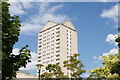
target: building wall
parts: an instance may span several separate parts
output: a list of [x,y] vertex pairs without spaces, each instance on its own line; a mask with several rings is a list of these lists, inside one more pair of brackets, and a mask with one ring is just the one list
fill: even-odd
[[78,53],[77,42],[77,33],[75,29],[71,23],[70,21],[66,21],[65,23],[61,24],[57,24],[52,22],[48,22],[42,29],[38,35],[38,55],[39,53],[38,58],[38,64],[43,64],[43,67],[41,69],[41,74],[45,72],[45,67],[49,64],[57,64],[61,66],[62,67],[62,71],[66,74],[64,75],[69,75],[69,77],[71,72],[64,67],[63,68],[63,63],[64,61],[69,59],[69,56],[73,55],[74,53]]
[[19,78],[37,78],[37,76],[34,76],[29,74],[21,73],[17,73],[16,77]]

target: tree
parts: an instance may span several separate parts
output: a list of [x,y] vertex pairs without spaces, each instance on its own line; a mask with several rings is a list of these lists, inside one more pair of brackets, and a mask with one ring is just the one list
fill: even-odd
[[66,68],[72,72],[72,73],[71,77],[74,78],[79,78],[82,73],[85,73],[85,70],[80,68],[84,67],[84,65],[80,62],[82,61],[78,60],[78,56],[81,54],[75,54],[72,56],[70,56],[70,59],[63,62],[64,63],[64,67],[68,67]]
[[[114,65],[111,66],[110,71],[111,74],[119,74],[119,78],[120,76],[120,60],[118,62],[117,60],[114,64]],[[119,31],[120,33],[120,28],[118,28],[118,36],[115,41],[116,42],[118,43],[118,51],[119,55],[118,53],[118,59],[120,59],[120,34]]]
[[30,51],[28,48],[27,50],[28,46],[29,45],[27,45],[20,50],[18,55],[11,54],[13,49],[14,44],[18,41],[18,36],[20,35],[20,31],[21,23],[20,25],[21,20],[20,22],[19,17],[14,15],[15,16],[11,16],[9,12],[9,6],[11,5],[6,2],[2,2],[2,32],[1,30],[2,36],[2,41],[1,40],[0,42],[2,42],[2,75],[2,79],[5,80],[7,76],[10,79],[14,77],[16,77],[16,72],[19,71],[20,66],[21,67],[26,67],[26,65],[29,61],[30,63],[31,54],[30,56]]
[[[119,60],[120,59],[120,55],[119,54],[111,55],[110,53],[108,56],[101,56],[101,58],[105,61],[103,62],[103,67],[100,67],[100,68],[95,68],[95,69],[89,71],[91,73],[89,77],[96,77],[96,78],[120,78],[120,76],[119,76],[119,71],[116,71],[116,69],[118,70],[120,70],[118,67],[120,66],[116,66],[116,62],[117,64],[120,64],[118,63],[120,60]],[[113,68],[113,64],[115,68]],[[111,69],[113,72],[111,72]],[[114,69],[115,71],[113,71]],[[115,68],[117,68],[115,69]],[[113,70],[112,69],[113,69]],[[114,73],[114,74],[113,74]]]
[[53,64],[49,64],[46,68],[47,71],[48,69],[49,73],[47,72],[44,73],[40,76],[43,78],[68,78],[68,76],[63,74],[65,73],[61,71],[61,67],[59,65]]

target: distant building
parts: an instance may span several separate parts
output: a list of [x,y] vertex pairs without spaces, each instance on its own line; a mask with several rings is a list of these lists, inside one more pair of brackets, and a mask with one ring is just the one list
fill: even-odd
[[41,74],[48,71],[45,70],[45,67],[49,64],[57,64],[61,66],[62,67],[62,71],[66,74],[64,75],[69,75],[69,77],[71,73],[69,69],[68,71],[66,67],[65,69],[63,66],[63,61],[68,60],[70,55],[73,55],[74,53],[78,53],[77,38],[77,34],[76,30],[73,25],[70,21],[67,21],[62,24],[58,24],[53,22],[48,21],[50,22],[47,22],[45,26],[42,28],[38,35],[38,64],[42,64],[44,66],[41,69]]
[[37,78],[37,76],[34,76],[29,74],[18,72],[20,73],[17,73],[16,77],[19,78]]

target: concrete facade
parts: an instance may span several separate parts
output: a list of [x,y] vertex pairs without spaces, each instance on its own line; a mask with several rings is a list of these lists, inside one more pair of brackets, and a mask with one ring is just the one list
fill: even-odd
[[63,63],[64,61],[69,59],[69,56],[73,55],[74,53],[78,53],[77,37],[77,33],[76,30],[70,21],[67,21],[62,24],[58,24],[53,22],[48,21],[50,22],[47,22],[45,26],[42,28],[38,35],[38,64],[42,64],[44,66],[41,69],[41,74],[48,71],[45,70],[45,67],[49,64],[57,64],[61,66],[62,67],[62,71],[66,74],[64,75],[69,75],[69,77],[71,72],[64,67],[63,68]]

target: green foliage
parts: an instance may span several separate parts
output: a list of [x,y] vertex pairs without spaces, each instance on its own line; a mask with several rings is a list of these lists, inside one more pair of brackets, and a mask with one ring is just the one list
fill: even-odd
[[79,76],[83,73],[85,73],[85,70],[80,68],[84,67],[84,65],[80,62],[82,61],[78,60],[78,56],[81,54],[75,54],[72,56],[70,56],[70,59],[63,62],[64,63],[64,67],[67,67],[68,70],[72,71],[72,76],[71,74],[72,78],[79,78]]
[[48,78],[46,79],[51,78],[52,78],[53,74],[51,73],[46,72],[42,74],[41,73],[41,78]]
[[[119,58],[120,59],[120,54],[111,55],[110,53],[108,56],[103,56],[101,57],[105,61],[103,62],[103,67],[100,67],[100,68],[95,68],[95,69],[89,71],[91,73],[89,77],[96,77],[96,78],[120,78],[119,73],[120,72],[119,66],[115,64],[119,64],[120,65],[119,62],[120,62]],[[115,69],[116,68],[116,69]],[[115,71],[114,71],[115,70]]]
[[114,63],[115,64],[111,66],[110,71],[111,74],[120,74],[120,61],[118,61]]
[[1,40],[0,42],[2,42],[2,75],[3,80],[5,80],[7,76],[10,79],[14,77],[16,77],[16,73],[19,69],[21,67],[26,67],[26,65],[29,61],[30,62],[31,55],[30,54],[30,50],[26,49],[28,48],[28,45],[27,45],[20,50],[18,55],[11,54],[13,49],[14,44],[18,41],[18,36],[20,35],[20,31],[21,23],[20,25],[21,20],[20,22],[19,17],[14,15],[15,16],[11,16],[9,12],[9,6],[11,5],[6,2],[2,2],[2,41]]
[[46,70],[50,71],[48,72],[50,73],[46,72],[41,75],[41,78],[55,78],[53,77],[58,78],[68,78],[68,76],[67,75],[63,75],[65,74],[61,71],[61,67],[59,65],[53,64],[49,64],[46,68]]

